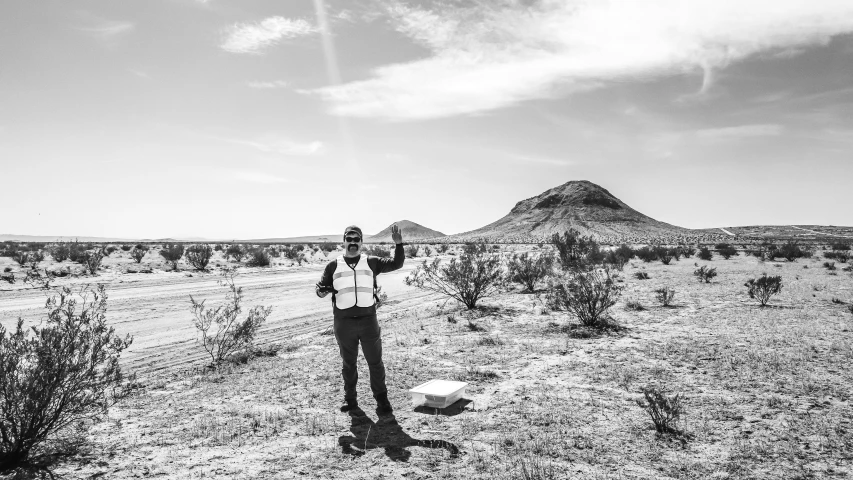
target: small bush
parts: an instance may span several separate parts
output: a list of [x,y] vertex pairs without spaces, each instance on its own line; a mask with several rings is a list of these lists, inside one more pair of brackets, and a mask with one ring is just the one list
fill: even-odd
[[794,240],[789,240],[778,249],[779,254],[788,261],[792,263],[796,259],[805,257],[807,258],[811,256],[811,252],[804,249]]
[[760,278],[754,279],[750,279],[744,284],[748,289],[749,296],[753,299],[757,299],[762,307],[766,306],[772,296],[778,294],[782,288],[782,280],[780,276],[769,276],[765,273]]
[[409,244],[404,248],[406,258],[416,258],[418,254],[419,249],[418,245],[414,244]]
[[684,411],[683,398],[678,394],[673,396],[669,396],[656,387],[644,387],[642,390],[644,396],[644,400],[637,400],[637,404],[649,414],[657,432],[662,434],[675,433],[680,433],[676,427]]
[[441,244],[437,246],[437,252],[441,254],[446,253],[448,249],[449,248],[447,244]]
[[187,262],[194,268],[199,271],[205,271],[213,254],[213,250],[211,246],[207,244],[194,244],[186,248],[185,257]]
[[105,249],[105,254],[108,256],[117,251],[117,247],[111,245]]
[[159,253],[172,268],[174,270],[178,269],[177,262],[181,259],[183,255],[185,250],[183,244],[165,244]]
[[101,265],[102,261],[105,256],[105,251],[101,249],[86,250],[83,255],[83,262],[86,269],[91,275],[96,275]]
[[225,254],[226,259],[230,257],[237,262],[241,262],[247,253],[246,249],[241,245],[236,244],[232,244],[227,247]]
[[665,286],[655,290],[656,299],[662,306],[667,307],[671,307],[675,296],[675,290],[668,287],[669,286]]
[[713,255],[709,248],[704,246],[699,249],[698,255],[697,253],[699,259],[707,261],[711,261],[713,259]]
[[643,246],[635,251],[636,257],[646,263],[649,263],[658,259],[656,254],[654,250],[647,246]]
[[383,258],[387,258],[391,257],[391,253],[388,248],[380,245],[371,245],[364,248],[363,252],[371,256]]
[[147,248],[141,245],[137,245],[131,252],[130,255],[135,261],[137,263],[141,263],[141,261],[147,252]]
[[119,338],[106,323],[107,297],[104,286],[100,285],[96,290],[85,288],[75,295],[70,288],[64,288],[46,302],[47,318],[41,326],[24,329],[22,318],[18,321],[16,330],[10,333],[0,324],[0,389],[3,393],[0,412],[0,471],[8,470],[24,462],[31,461],[38,455],[50,452],[40,451],[51,438],[73,423],[102,414],[129,391],[118,362],[120,355],[132,342],[132,337]]
[[850,313],[853,314],[853,304],[852,302],[849,306],[848,304],[848,308],[847,308]]
[[270,265],[271,261],[269,253],[265,249],[261,248],[252,248],[248,253],[248,259],[246,265],[250,267],[266,267]]
[[639,280],[646,280],[650,278],[650,277],[647,272],[641,271],[634,273],[634,277]]
[[453,258],[443,266],[442,259],[436,257],[430,262],[425,260],[411,272],[404,280],[406,285],[446,295],[464,304],[469,310],[476,308],[477,302],[482,299],[496,294],[503,285],[503,273],[499,255],[484,253],[464,254],[457,258]]
[[541,253],[537,255],[526,252],[519,254],[514,254],[508,263],[508,279],[512,282],[518,283],[525,287],[526,292],[534,292],[536,283],[545,279],[551,272],[553,268],[554,258],[550,253]]
[[226,303],[215,308],[205,307],[205,300],[198,302],[190,295],[191,304],[194,317],[193,324],[200,333],[202,346],[211,358],[211,365],[218,365],[229,356],[238,352],[246,350],[251,350],[255,336],[259,328],[270,314],[272,307],[255,306],[250,309],[245,319],[241,322],[238,318],[242,312],[243,288],[235,286],[234,279],[237,273],[230,269],[224,269],[219,284],[228,288],[229,292],[226,296]]
[[567,271],[574,269],[587,269],[594,265],[603,261],[604,255],[600,252],[598,244],[589,236],[582,236],[577,230],[570,229],[561,235],[557,234],[553,234],[551,238],[551,242],[557,254],[557,259],[562,269]]
[[693,274],[698,278],[700,282],[709,283],[711,279],[717,276],[716,268],[709,268],[704,265],[694,271]]
[[462,247],[462,251],[464,254],[473,255],[483,254],[487,252],[488,249],[486,244],[482,242],[473,243],[471,242],[466,242]]
[[834,304],[838,304],[843,305],[847,303],[837,297],[833,297],[830,301]]
[[823,265],[823,267],[830,271],[832,271],[836,270],[836,267],[834,262],[824,262]]
[[715,245],[716,251],[726,260],[730,259],[733,256],[737,256],[738,253],[735,247],[729,244],[725,243],[719,243]]
[[133,247],[131,245],[125,244],[120,246],[121,250],[125,252],[129,252]]
[[52,256],[55,262],[60,263],[68,259],[70,255],[70,249],[68,245],[64,242],[52,246],[49,250],[50,255]]
[[617,282],[617,275],[611,268],[605,267],[583,272],[576,271],[567,273],[554,279],[549,286],[548,307],[558,311],[566,311],[576,316],[583,326],[598,328],[607,328],[613,325],[609,318],[609,309],[615,305],[623,289]]
[[641,311],[645,310],[645,308],[641,303],[639,300],[634,299],[626,301],[626,307],[625,305],[626,310],[637,311]]

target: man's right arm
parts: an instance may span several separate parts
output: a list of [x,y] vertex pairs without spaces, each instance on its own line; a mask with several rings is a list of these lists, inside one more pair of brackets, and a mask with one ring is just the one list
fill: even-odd
[[333,277],[336,267],[337,262],[333,261],[326,266],[319,282],[315,286],[315,292],[318,297],[323,298],[332,290],[333,284]]

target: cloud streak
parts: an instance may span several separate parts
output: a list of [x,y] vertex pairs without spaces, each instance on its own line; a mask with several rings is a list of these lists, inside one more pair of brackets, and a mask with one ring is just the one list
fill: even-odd
[[532,99],[548,98],[600,87],[614,81],[643,81],[663,76],[690,73],[702,73],[701,93],[707,93],[714,80],[716,71],[760,53],[800,52],[806,47],[826,44],[832,36],[853,31],[853,3],[848,0],[754,0],[747,2],[731,0],[661,0],[654,3],[629,0],[594,1],[546,0],[527,2],[496,0],[492,2],[462,1],[427,4],[430,8],[415,8],[397,2],[385,12],[393,29],[430,52],[422,59],[377,67],[368,79],[301,92],[318,96],[327,102],[331,113],[344,116],[375,117],[396,120],[424,119],[485,112]]
[[247,86],[251,88],[258,89],[269,89],[284,88],[288,86],[288,82],[280,80],[274,81],[253,81],[247,82]]
[[323,143],[319,141],[315,141],[304,143],[297,142],[283,138],[274,138],[266,137],[258,140],[229,139],[223,139],[229,142],[254,148],[263,152],[295,156],[308,156],[321,153],[324,149]]
[[262,55],[266,49],[287,39],[310,35],[316,32],[316,28],[303,19],[289,19],[278,16],[268,18],[256,23],[248,23],[236,24],[226,29],[226,37],[220,47],[224,50],[232,53]]

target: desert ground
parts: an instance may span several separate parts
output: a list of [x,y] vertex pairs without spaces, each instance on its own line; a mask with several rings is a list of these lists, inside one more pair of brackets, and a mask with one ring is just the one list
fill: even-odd
[[[312,288],[328,258],[319,252],[301,266],[279,259],[269,268],[239,267],[236,282],[245,289],[245,305],[272,305],[274,310],[260,332],[258,344],[279,346],[277,354],[207,370],[189,309],[189,295],[214,303],[225,298],[215,268],[209,273],[167,270],[152,253],[144,263],[153,273],[126,273],[132,262],[119,251],[108,258],[100,275],[59,278],[56,285],[104,282],[109,296],[108,318],[119,333],[134,335],[133,345],[121,356],[125,371],[138,373],[140,389],[85,429],[78,454],[58,460],[49,473],[57,478],[166,478],[527,479],[850,478],[853,473],[853,313],[853,277],[849,271],[824,269],[821,254],[793,261],[764,261],[741,254],[729,260],[684,258],[669,265],[632,260],[620,275],[624,293],[611,314],[622,330],[600,334],[572,327],[577,321],[564,312],[543,310],[541,295],[523,293],[517,284],[470,311],[442,297],[404,285],[403,279],[422,258],[407,259],[403,270],[378,277],[389,301],[379,311],[393,416],[377,417],[369,390],[366,365],[359,358],[361,411],[341,413],[340,361],[333,336],[324,332],[331,324],[331,302],[315,297]],[[677,435],[659,435],[638,402],[642,387],[653,383],[684,397],[685,407]],[[37,323],[48,292],[19,283],[0,285],[0,321],[9,328],[19,317]],[[468,381],[465,399],[444,410],[412,407],[407,390],[432,378]],[[744,281],[766,273],[783,277],[784,288],[764,309],[747,296]],[[654,290],[664,285],[676,290],[674,305],[665,308],[656,302]],[[698,264],[716,267],[719,275],[709,283],[700,283],[692,274]],[[502,246],[502,252],[539,249],[536,245]],[[628,301],[641,303],[643,310],[626,309]],[[0,269],[12,265],[9,258],[0,258]],[[641,270],[650,277],[642,281],[634,276]],[[219,256],[210,265],[227,263]]]

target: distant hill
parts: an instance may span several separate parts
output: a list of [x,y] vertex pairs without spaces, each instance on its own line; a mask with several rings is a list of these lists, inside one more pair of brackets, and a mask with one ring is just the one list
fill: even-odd
[[[691,230],[658,221],[635,210],[600,186],[588,181],[571,181],[535,196],[518,202],[506,216],[482,228],[441,238],[441,242],[455,242],[474,241],[531,243],[546,241],[555,233],[561,233],[571,228],[585,235],[589,235],[604,243],[641,243],[665,238],[674,242],[694,240],[698,237],[713,236],[717,235],[702,232],[696,233]],[[722,232],[718,232],[720,237],[726,236]]]
[[[408,243],[412,241],[418,241],[446,236],[445,234],[431,229],[407,220],[395,221],[402,233],[404,242]],[[365,242],[370,243],[391,242],[391,228],[393,223],[375,235],[366,235]]]
[[44,243],[63,241],[75,241],[95,243],[117,243],[138,241],[135,239],[127,239],[111,237],[102,237],[48,236],[43,235],[39,236],[10,234],[0,234],[0,241],[29,242],[46,242]]
[[[343,238],[343,233],[335,233],[337,234],[318,235],[308,236],[290,237],[255,239],[242,240],[238,239],[232,241],[235,243],[252,243],[256,244],[275,243],[323,243],[328,242],[337,243],[341,243]],[[225,242],[230,242],[233,240],[229,240]]]

